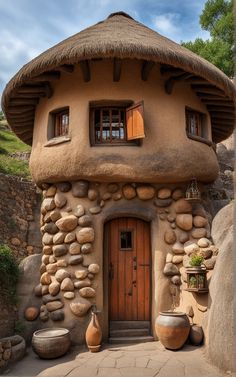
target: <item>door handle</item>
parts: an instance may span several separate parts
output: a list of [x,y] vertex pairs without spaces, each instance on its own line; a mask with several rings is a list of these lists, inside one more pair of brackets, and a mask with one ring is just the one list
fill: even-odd
[[137,270],[137,257],[135,257],[137,256],[133,257],[133,263],[134,261],[133,266],[134,270]]

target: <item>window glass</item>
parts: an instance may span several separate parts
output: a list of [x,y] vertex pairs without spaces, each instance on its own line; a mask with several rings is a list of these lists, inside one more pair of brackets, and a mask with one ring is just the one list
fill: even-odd
[[120,231],[120,249],[127,250],[127,249],[130,250],[132,249],[132,231]]

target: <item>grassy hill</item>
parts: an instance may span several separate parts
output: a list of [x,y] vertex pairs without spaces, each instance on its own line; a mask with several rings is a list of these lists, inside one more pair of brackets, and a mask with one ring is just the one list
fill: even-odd
[[30,179],[31,179],[29,169],[28,162],[20,160],[16,157],[12,157],[11,154],[15,153],[24,152],[30,152],[31,148],[27,145],[22,142],[18,137],[7,128],[6,121],[2,120],[0,123],[0,172],[6,174],[15,175]]

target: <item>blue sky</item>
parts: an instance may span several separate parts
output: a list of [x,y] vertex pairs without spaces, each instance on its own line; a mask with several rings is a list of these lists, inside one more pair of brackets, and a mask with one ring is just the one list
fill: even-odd
[[199,25],[199,16],[202,11],[206,0],[174,0],[170,1],[162,0],[0,0],[0,49],[1,53],[0,66],[0,93],[10,79],[23,65],[42,52],[64,39],[97,22],[102,20],[107,17],[110,13],[122,10],[130,14],[132,17],[176,42],[193,40],[197,37],[208,38],[208,33],[202,30]]

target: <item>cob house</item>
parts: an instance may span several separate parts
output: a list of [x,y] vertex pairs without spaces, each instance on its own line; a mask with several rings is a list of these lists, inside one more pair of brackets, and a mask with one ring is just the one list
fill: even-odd
[[145,26],[123,12],[118,12],[49,49],[24,66],[9,82],[3,94],[2,105],[10,126],[19,138],[32,146],[30,167],[33,179],[43,191],[41,211],[42,252],[41,277],[32,294],[39,296],[42,303],[40,316],[42,327],[65,327],[71,330],[73,342],[82,343],[90,315],[90,310],[94,303],[101,312],[99,316],[104,340],[109,338],[111,324],[129,321],[146,326],[146,337],[156,339],[155,320],[161,310],[175,309],[185,311],[191,304],[196,322],[201,325],[208,299],[207,284],[204,292],[188,290],[186,269],[192,252],[203,255],[208,266],[207,279],[213,274],[217,251],[211,240],[210,225],[211,217],[206,206],[207,185],[217,178],[219,168],[215,151],[215,144],[227,138],[233,132],[234,120],[233,98],[234,92],[233,84],[219,69],[193,53]]

